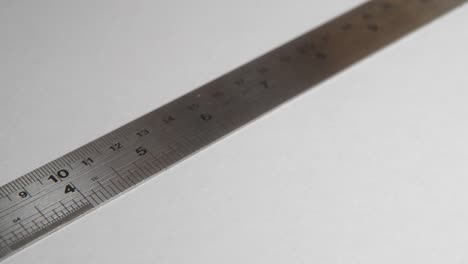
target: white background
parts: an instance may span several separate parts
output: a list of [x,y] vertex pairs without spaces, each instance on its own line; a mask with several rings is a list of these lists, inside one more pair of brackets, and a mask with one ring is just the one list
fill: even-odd
[[[4,264],[43,263],[375,263],[468,263],[468,71],[467,5],[335,77],[134,190],[6,260]],[[0,2],[0,185],[5,183],[134,119],[306,31],[362,2],[358,0],[296,1],[247,0],[85,1],[39,1],[5,0]]]

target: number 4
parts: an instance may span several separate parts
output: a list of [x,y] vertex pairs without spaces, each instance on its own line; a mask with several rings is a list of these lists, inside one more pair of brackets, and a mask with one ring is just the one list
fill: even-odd
[[70,184],[69,184],[65,186],[65,193],[74,192],[75,192],[76,188]]

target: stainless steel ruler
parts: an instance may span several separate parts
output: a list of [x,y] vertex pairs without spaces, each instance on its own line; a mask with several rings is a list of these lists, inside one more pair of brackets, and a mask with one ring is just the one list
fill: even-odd
[[169,167],[291,98],[303,92],[405,35],[466,2],[468,0],[375,0],[368,2],[300,37],[250,62],[130,123],[51,162],[5,185],[0,187],[0,259],[4,258],[133,187],[158,174]]

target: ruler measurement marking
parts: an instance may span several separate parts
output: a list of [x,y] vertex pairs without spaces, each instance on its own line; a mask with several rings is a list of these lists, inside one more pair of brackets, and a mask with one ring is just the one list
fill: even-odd
[[39,210],[35,205],[34,207],[39,214],[50,224],[51,223],[47,217],[40,211],[42,210]]
[[54,173],[54,172],[53,168],[52,170],[49,164],[46,165],[42,167],[45,172],[46,170],[46,173],[50,175]]
[[[56,204],[52,204],[44,208],[42,209],[44,210],[39,210],[38,208],[34,208],[39,212],[21,220],[23,222],[25,222],[30,219],[32,219],[32,220],[30,221],[34,221],[34,216],[37,215],[43,218],[49,222],[50,224],[51,220],[50,222],[49,220],[43,212],[44,212],[48,209],[54,207],[54,206],[59,203],[54,203]],[[14,231],[20,229],[18,228],[14,228],[15,226],[10,227],[15,229],[12,230]],[[37,220],[39,218],[38,216]]]
[[59,170],[59,166],[57,166],[57,162],[56,160],[47,165],[48,166],[54,171],[55,171]]
[[65,205],[65,203],[64,205],[62,201],[59,201],[60,205],[69,213],[70,213],[70,211]]
[[[101,189],[106,191],[110,196],[111,198],[113,196],[105,187],[99,180],[96,180],[96,181],[101,188]],[[107,196],[106,199],[108,199]]]
[[112,183],[111,182],[108,186],[108,188],[110,188],[112,193],[111,196],[112,197],[118,194],[118,192],[112,187]]
[[116,181],[122,186],[125,191],[127,189],[131,186],[120,176],[119,176],[120,178],[121,179]]
[[103,202],[108,200],[113,196],[107,197],[107,196],[103,191],[101,188],[100,190],[97,191],[102,195],[100,196],[104,196],[105,200],[104,198]]
[[[47,190],[44,190],[39,193],[38,193],[33,197],[30,198],[34,198],[36,199],[28,200],[29,199],[20,202],[20,203],[12,205],[12,206],[1,211],[0,210],[0,215],[9,210],[13,208],[18,205],[22,205],[16,208],[16,210],[18,210],[34,202],[47,195]],[[64,184],[60,185],[56,185],[58,186],[54,189],[48,190],[51,192],[57,191],[58,190],[64,186],[66,185]],[[43,195],[38,195],[41,194]],[[1,215],[0,218],[1,220]]]
[[131,170],[127,170],[128,176],[127,178],[130,182],[131,180],[132,185],[131,183],[132,187],[134,185],[138,183],[136,182],[135,182],[133,178],[135,177],[131,177],[132,175],[130,171]]
[[18,181],[22,187],[27,186],[28,185],[27,178],[18,178]]
[[34,172],[31,172],[31,174],[34,178],[36,182],[41,183],[39,184],[43,185],[42,181],[40,180],[40,176],[38,175],[36,171],[32,171]]
[[92,204],[84,194],[77,188],[76,191],[87,201],[88,201],[89,204]]
[[95,204],[99,205],[100,204],[97,200],[96,202],[95,198],[91,195],[88,197],[93,200]]
[[46,172],[43,168],[44,167],[41,167],[36,170],[43,178],[46,177],[48,177],[46,176],[50,174]]
[[31,234],[21,222],[18,223],[27,234],[27,235],[31,235]]
[[111,168],[114,172],[123,182],[127,184],[128,187],[124,188],[126,189],[130,187],[131,185],[131,184],[127,182],[127,181],[118,171],[113,168]]
[[156,156],[150,151],[147,152],[151,155],[152,159],[153,157],[153,162],[155,162],[155,164],[154,164],[159,170],[160,171],[164,170],[163,169],[163,167],[158,164],[159,162]]
[[30,221],[36,226],[39,231],[41,228],[34,219]]
[[[141,181],[145,180],[147,176],[147,175],[151,174],[151,172],[143,170],[144,167],[137,164],[139,163],[136,162],[132,162],[132,166],[133,165],[135,169],[133,173],[136,173],[140,178],[141,176]],[[144,159],[142,160],[140,160],[141,163],[145,161]]]
[[67,154],[62,157],[66,163],[71,164],[73,163],[73,159],[72,161],[71,156],[70,154]]
[[5,185],[4,187],[9,191],[8,194],[11,194],[16,191],[12,189],[11,184],[12,183]]
[[70,163],[65,163],[63,167],[67,167],[71,170],[75,170],[74,169],[71,165]]
[[13,201],[12,200],[7,193],[4,197],[6,197],[9,201]]
[[[79,208],[71,214],[67,216],[60,217],[60,218],[53,221],[54,222],[48,221],[45,225],[42,221],[43,227],[36,225],[39,230],[37,232],[24,235],[23,233],[18,234],[14,231],[9,233],[17,239],[15,240],[10,240],[8,247],[12,250],[17,250],[31,242],[29,241],[34,241],[39,238],[46,234],[55,230],[63,223],[59,221],[67,222],[76,217],[76,213],[80,213],[84,210],[91,209],[88,207],[84,206]],[[17,236],[21,234],[21,237]]]
[[133,172],[129,169],[127,171],[129,176],[129,180],[130,179],[133,179],[137,181],[135,182],[133,182],[133,180],[132,181],[134,185],[138,183],[143,180],[139,174],[134,171]]
[[110,181],[110,184],[114,186],[114,187],[119,191],[115,193],[120,193],[124,190],[122,189],[118,186],[116,182],[114,182],[112,178],[108,181]]
[[147,164],[146,160],[141,162],[141,165],[139,165],[139,169],[141,170],[141,175],[143,179],[145,179],[149,176],[150,176],[154,173],[151,169],[151,167],[148,168],[148,167],[144,165]]
[[103,203],[106,199],[102,199],[102,197],[93,189],[91,190],[92,194],[90,196],[91,198],[93,194],[96,198],[97,199],[101,202],[99,203]]
[[56,216],[58,220],[59,219],[61,218],[58,214],[55,209],[52,209],[53,214],[51,216],[55,222],[56,219],[53,218],[53,216]]
[[150,168],[151,166],[151,169],[155,172],[157,172],[161,170],[154,165],[153,166],[151,162],[147,160],[147,161],[144,162],[147,164]]
[[[75,199],[71,200],[73,201],[74,205],[76,205],[77,208],[80,208],[80,206],[76,201]],[[88,199],[87,201],[89,202]],[[76,210],[75,208],[74,210]],[[84,197],[84,196],[83,195],[83,197]],[[73,209],[73,208],[72,207],[72,209]]]
[[6,248],[8,245],[8,244],[2,235],[1,237],[0,235],[0,239],[5,246]]
[[21,239],[17,236],[19,235],[14,232],[11,232],[11,233],[16,240],[20,240]]
[[147,177],[148,176],[152,175],[151,172],[149,172],[142,169],[145,167],[139,166],[137,170],[134,171],[134,173],[138,175],[141,179],[140,181],[144,181]]

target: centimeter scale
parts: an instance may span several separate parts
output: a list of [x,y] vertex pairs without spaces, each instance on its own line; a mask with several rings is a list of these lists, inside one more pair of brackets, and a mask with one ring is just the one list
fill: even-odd
[[350,66],[358,61],[466,2],[465,0],[372,0],[260,57],[126,125],[55,160],[5,185],[0,187],[0,260],[5,258],[62,226],[148,179],[286,101]]

